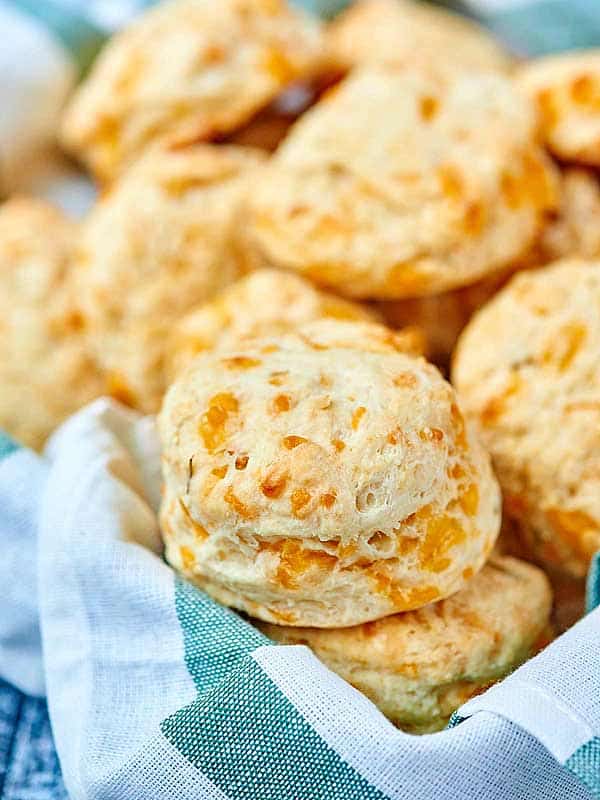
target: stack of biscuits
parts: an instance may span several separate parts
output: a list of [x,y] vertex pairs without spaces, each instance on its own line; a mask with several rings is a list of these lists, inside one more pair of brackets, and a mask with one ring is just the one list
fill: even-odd
[[151,9],[110,41],[66,110],[60,139],[91,173],[102,191],[87,217],[76,225],[38,201],[17,197],[0,206],[0,267],[6,287],[0,337],[0,378],[10,389],[0,397],[0,424],[35,448],[74,409],[104,393],[157,418],[163,453],[164,492],[160,516],[167,561],[218,602],[242,611],[275,642],[308,645],[325,664],[365,694],[399,727],[414,733],[438,731],[460,704],[528,659],[551,638],[552,581],[561,592],[567,578],[577,594],[593,553],[600,549],[600,64],[593,50],[519,63],[475,23],[412,0],[359,0],[327,25],[278,0],[169,0]]

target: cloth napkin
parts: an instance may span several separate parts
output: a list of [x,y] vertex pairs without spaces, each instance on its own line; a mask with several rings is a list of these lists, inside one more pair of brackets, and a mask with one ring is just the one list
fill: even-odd
[[[162,559],[156,509],[160,494],[159,457],[153,418],[144,418],[102,399],[73,416],[52,438],[42,458],[3,438],[0,445],[1,586],[9,588],[0,600],[0,677],[27,695],[46,696],[54,739],[68,797],[95,799],[320,800],[429,800],[433,798],[559,800],[600,798],[600,608],[594,611],[513,675],[458,710],[450,730],[417,738],[396,730],[365,697],[328,670],[303,646],[275,646],[237,614],[222,607],[177,576]],[[41,700],[24,699],[10,690],[0,695],[0,761],[4,757],[4,778],[0,767],[0,796],[8,800],[61,797],[60,780]],[[23,718],[8,746],[2,742],[2,727],[20,707]],[[22,789],[28,774],[35,774],[38,785],[28,794]]]

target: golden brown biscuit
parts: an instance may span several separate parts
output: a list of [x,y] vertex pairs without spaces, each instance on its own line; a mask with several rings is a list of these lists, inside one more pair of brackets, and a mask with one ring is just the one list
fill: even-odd
[[600,255],[600,182],[595,172],[579,168],[567,168],[563,174],[560,206],[556,218],[544,229],[539,246],[542,261],[546,262],[572,256],[580,256],[584,258],[594,258]]
[[237,209],[260,157],[256,150],[212,145],[198,145],[175,150],[163,147],[150,149],[99,202],[83,225],[80,253],[82,302],[97,356],[109,376],[110,391],[129,404],[146,412],[157,411],[165,388],[164,358],[172,325],[192,307],[211,298],[214,294],[236,278],[243,267],[234,237]]
[[294,334],[250,340],[235,349],[199,355],[167,392],[159,420],[165,487],[161,518],[168,562],[218,600],[267,621],[322,627],[350,625],[420,606],[456,591],[483,565],[499,529],[499,493],[487,457],[464,423],[452,389],[433,366],[400,350],[390,330],[362,322],[326,320],[305,325]]
[[72,274],[73,252],[78,227],[52,207],[41,201],[22,197],[0,204],[0,271],[2,288],[0,294],[0,427],[23,443],[39,449],[53,429],[70,414],[102,392],[103,386],[95,364],[86,351],[82,316],[78,307]]
[[444,79],[431,73],[374,67],[359,69],[300,118],[263,171],[253,190],[248,214],[249,240],[268,263],[292,269],[349,297],[391,299],[435,294],[472,283],[511,265],[528,250],[540,231],[545,215],[558,202],[555,170],[536,143],[536,117],[506,78],[496,75],[478,75]]
[[547,637],[552,594],[544,572],[515,558],[495,556],[459,591],[446,599],[419,609],[344,629],[295,628],[263,623],[257,624],[267,636],[283,644],[304,644],[311,648],[324,664],[370,698],[394,724],[411,733],[428,733],[443,729],[453,711],[471,697],[506,675],[537,651]]
[[545,142],[553,154],[564,161],[600,166],[600,50],[587,50],[540,58],[525,64],[518,76],[518,82],[524,91],[536,104],[539,110]]
[[358,0],[337,16],[327,29],[327,44],[334,60],[345,68],[376,61],[405,66],[434,63],[444,70],[461,71],[507,71],[511,65],[510,57],[484,28],[460,15],[423,3],[411,2],[407,0]]
[[84,160],[91,170],[104,181],[114,178],[149,142],[166,135],[179,144],[208,139],[239,127],[290,83],[319,69],[323,51],[319,23],[280,0],[172,0],[146,12],[128,28],[111,39],[67,110],[62,127],[62,138],[65,146]]
[[539,559],[576,575],[584,575],[591,555],[600,548],[600,331],[600,262],[566,261],[536,271],[520,273],[474,317],[461,336],[455,354],[453,378],[466,411],[477,420],[503,490],[506,512],[517,524]]
[[475,311],[491,298],[506,281],[508,277],[503,273],[465,287],[429,297],[383,302],[376,304],[377,310],[382,314],[384,321],[394,329],[412,326],[423,333],[425,345],[425,354],[428,359],[445,368],[448,366],[451,354],[461,332]]
[[[553,602],[551,621],[552,629],[559,635],[571,627],[585,614],[586,590],[586,581],[584,577],[577,577],[555,568],[546,563],[543,568],[552,588]],[[511,518],[505,515],[503,519],[501,531],[495,551],[499,553],[531,562],[536,560],[536,555],[522,535],[518,524]]]
[[[237,347],[242,340],[266,335],[276,336],[291,332],[304,323],[327,318],[375,322],[380,319],[373,309],[319,290],[297,275],[270,269],[262,269],[249,274],[227,288],[211,301],[193,310],[177,323],[170,338],[170,354],[166,367],[172,378],[199,353],[217,348]],[[422,355],[425,346],[423,337],[416,328],[402,331],[399,335],[404,337],[407,352],[414,351],[414,355]]]

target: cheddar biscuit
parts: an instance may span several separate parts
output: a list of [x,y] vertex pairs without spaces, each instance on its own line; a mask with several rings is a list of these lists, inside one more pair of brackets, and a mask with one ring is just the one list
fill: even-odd
[[281,0],[169,0],[146,12],[107,44],[88,78],[77,92],[66,112],[62,129],[63,144],[83,160],[93,172],[104,181],[112,179],[152,141],[165,136],[180,144],[204,140],[237,128],[268,103],[287,85],[320,69],[323,49],[319,23]]
[[218,600],[267,621],[322,627],[351,625],[420,606],[458,590],[483,564],[497,536],[500,521],[499,492],[486,455],[464,423],[452,389],[429,363],[405,353],[389,330],[364,323],[326,320],[307,324],[293,334],[249,340],[240,347],[199,355],[168,390],[159,419],[165,491],[160,515],[168,562]]
[[539,270],[519,274],[474,317],[461,336],[455,355],[453,380],[465,409],[477,422],[502,487],[506,512],[539,560],[576,575],[584,575],[592,554],[600,548],[600,313],[600,262],[564,261]]
[[425,345],[425,354],[429,360],[446,368],[453,350],[460,334],[475,311],[491,298],[506,281],[508,277],[504,272],[468,286],[428,297],[416,298],[378,303],[376,307],[383,317],[386,323],[393,328],[402,328],[409,326],[421,332]]
[[[173,377],[197,355],[204,351],[238,345],[241,340],[267,335],[275,336],[292,331],[303,323],[326,318],[377,322],[378,317],[375,311],[359,304],[319,290],[298,275],[270,269],[262,269],[251,273],[225,289],[212,300],[193,310],[175,325],[171,339],[167,368]],[[402,332],[409,350],[409,338],[417,354],[421,354],[423,345],[416,330]]]
[[41,201],[23,197],[10,200],[0,206],[0,269],[2,286],[0,300],[0,427],[24,444],[39,449],[53,429],[70,414],[102,392],[103,385],[94,361],[86,351],[84,324],[73,280],[73,253],[78,227],[52,207]]
[[570,167],[564,171],[561,182],[561,194],[560,205],[555,218],[544,229],[539,245],[542,260],[546,262],[572,256],[580,256],[584,258],[594,258],[600,255],[600,182],[597,175],[591,170]]
[[518,76],[519,84],[527,96],[533,100],[539,110],[543,136],[548,147],[554,155],[565,161],[596,166],[600,165],[600,50],[585,50],[536,59],[524,65]]
[[143,411],[152,412],[158,409],[165,387],[164,358],[172,325],[193,306],[207,300],[237,277],[243,266],[234,234],[239,204],[260,157],[254,150],[210,145],[198,145],[179,150],[162,147],[150,149],[99,202],[83,225],[79,257],[82,301],[96,355],[107,373],[111,391],[127,403]]
[[472,283],[512,265],[533,245],[546,216],[558,201],[555,171],[537,144],[535,115],[506,78],[496,75],[466,75],[449,79],[427,71],[397,71],[378,66],[358,69],[298,120],[253,187],[248,213],[249,240],[267,263],[294,270],[349,297],[391,299],[435,294]]
[[327,29],[327,44],[336,63],[345,68],[376,61],[390,63],[400,66],[434,63],[444,70],[458,71],[506,71],[512,66],[509,56],[486,30],[475,23],[457,14],[423,3],[406,0],[358,0],[337,16]]
[[394,724],[411,733],[430,733],[443,728],[454,710],[492,683],[508,674],[535,652],[547,637],[552,594],[544,572],[515,558],[495,556],[459,591],[450,597],[417,610],[394,615],[357,626],[334,630],[324,630],[257,623],[262,631],[276,642],[309,646],[324,664],[369,697]]

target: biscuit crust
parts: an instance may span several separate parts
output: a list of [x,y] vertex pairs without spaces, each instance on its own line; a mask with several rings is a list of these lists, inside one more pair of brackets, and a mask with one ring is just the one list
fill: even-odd
[[2,286],[0,300],[0,427],[26,445],[39,449],[55,427],[78,408],[102,393],[103,385],[96,365],[86,348],[84,324],[73,279],[73,259],[78,227],[47,203],[20,196],[0,205],[0,271]]
[[254,186],[248,212],[249,241],[268,263],[297,271],[317,283],[353,298],[397,299],[435,294],[469,284],[514,265],[533,244],[547,215],[558,203],[557,173],[536,142],[536,115],[507,79],[498,75],[464,75],[454,78],[423,70],[395,70],[382,66],[371,66],[357,69],[296,122]]
[[351,625],[420,606],[456,591],[482,566],[495,541],[500,522],[499,493],[487,457],[465,425],[452,390],[433,366],[402,351],[393,334],[382,326],[327,320],[304,325],[296,334],[250,340],[238,348],[199,355],[168,391],[159,419],[165,487],[161,518],[168,562],[218,600],[267,621],[322,627]]
[[555,156],[567,162],[596,166],[600,165],[600,50],[587,50],[536,59],[526,64],[516,77],[525,94],[535,102],[540,113],[543,136],[548,147]]
[[508,279],[505,272],[468,286],[433,296],[396,301],[380,302],[375,306],[382,315],[386,324],[395,329],[410,326],[420,331],[424,339],[424,355],[434,363],[447,368],[450,358],[460,334],[475,311],[491,298]]
[[82,302],[96,354],[107,374],[111,393],[130,405],[146,412],[157,411],[166,387],[164,364],[168,338],[173,324],[192,307],[207,300],[238,276],[245,267],[235,236],[238,208],[250,178],[263,156],[250,149],[211,145],[197,145],[185,149],[151,148],[96,205],[83,225],[79,254]]
[[344,68],[377,61],[403,66],[435,63],[445,70],[460,71],[508,71],[512,63],[508,55],[485,29],[464,17],[437,7],[405,0],[358,0],[337,16],[327,28],[327,44],[335,62]]
[[564,170],[561,182],[561,195],[560,206],[556,216],[544,230],[539,245],[542,259],[544,263],[563,258],[576,256],[593,259],[600,256],[600,182],[596,173],[591,170],[571,167]]
[[[378,313],[368,307],[319,290],[298,275],[266,268],[257,270],[241,278],[210,301],[193,310],[177,323],[172,333],[168,369],[173,377],[199,353],[217,348],[221,349],[237,345],[242,340],[266,335],[275,336],[291,332],[300,325],[314,320],[330,318],[346,320],[379,321]],[[420,342],[417,331],[404,335],[413,337],[415,349],[419,350]]]
[[337,630],[324,630],[256,623],[265,634],[279,643],[308,645],[324,664],[369,697],[394,724],[410,733],[430,733],[443,728],[454,710],[492,683],[503,677],[536,652],[547,633],[552,597],[548,580],[540,569],[514,558],[495,556],[459,591],[450,597],[418,610],[395,615],[361,625]]
[[323,50],[320,23],[279,0],[170,0],[147,11],[122,32],[112,37],[95,64],[91,74],[76,93],[65,114],[62,127],[62,144],[82,159],[96,176],[104,182],[111,180],[151,142],[166,136],[180,144],[209,139],[237,128],[268,103],[287,85],[320,70]]
[[600,263],[572,260],[518,275],[487,305],[478,312],[462,334],[454,357],[453,380],[467,414],[477,421],[481,436],[491,455],[503,491],[506,514],[512,519],[539,560],[576,575],[584,575],[592,554],[600,548],[600,314]]

